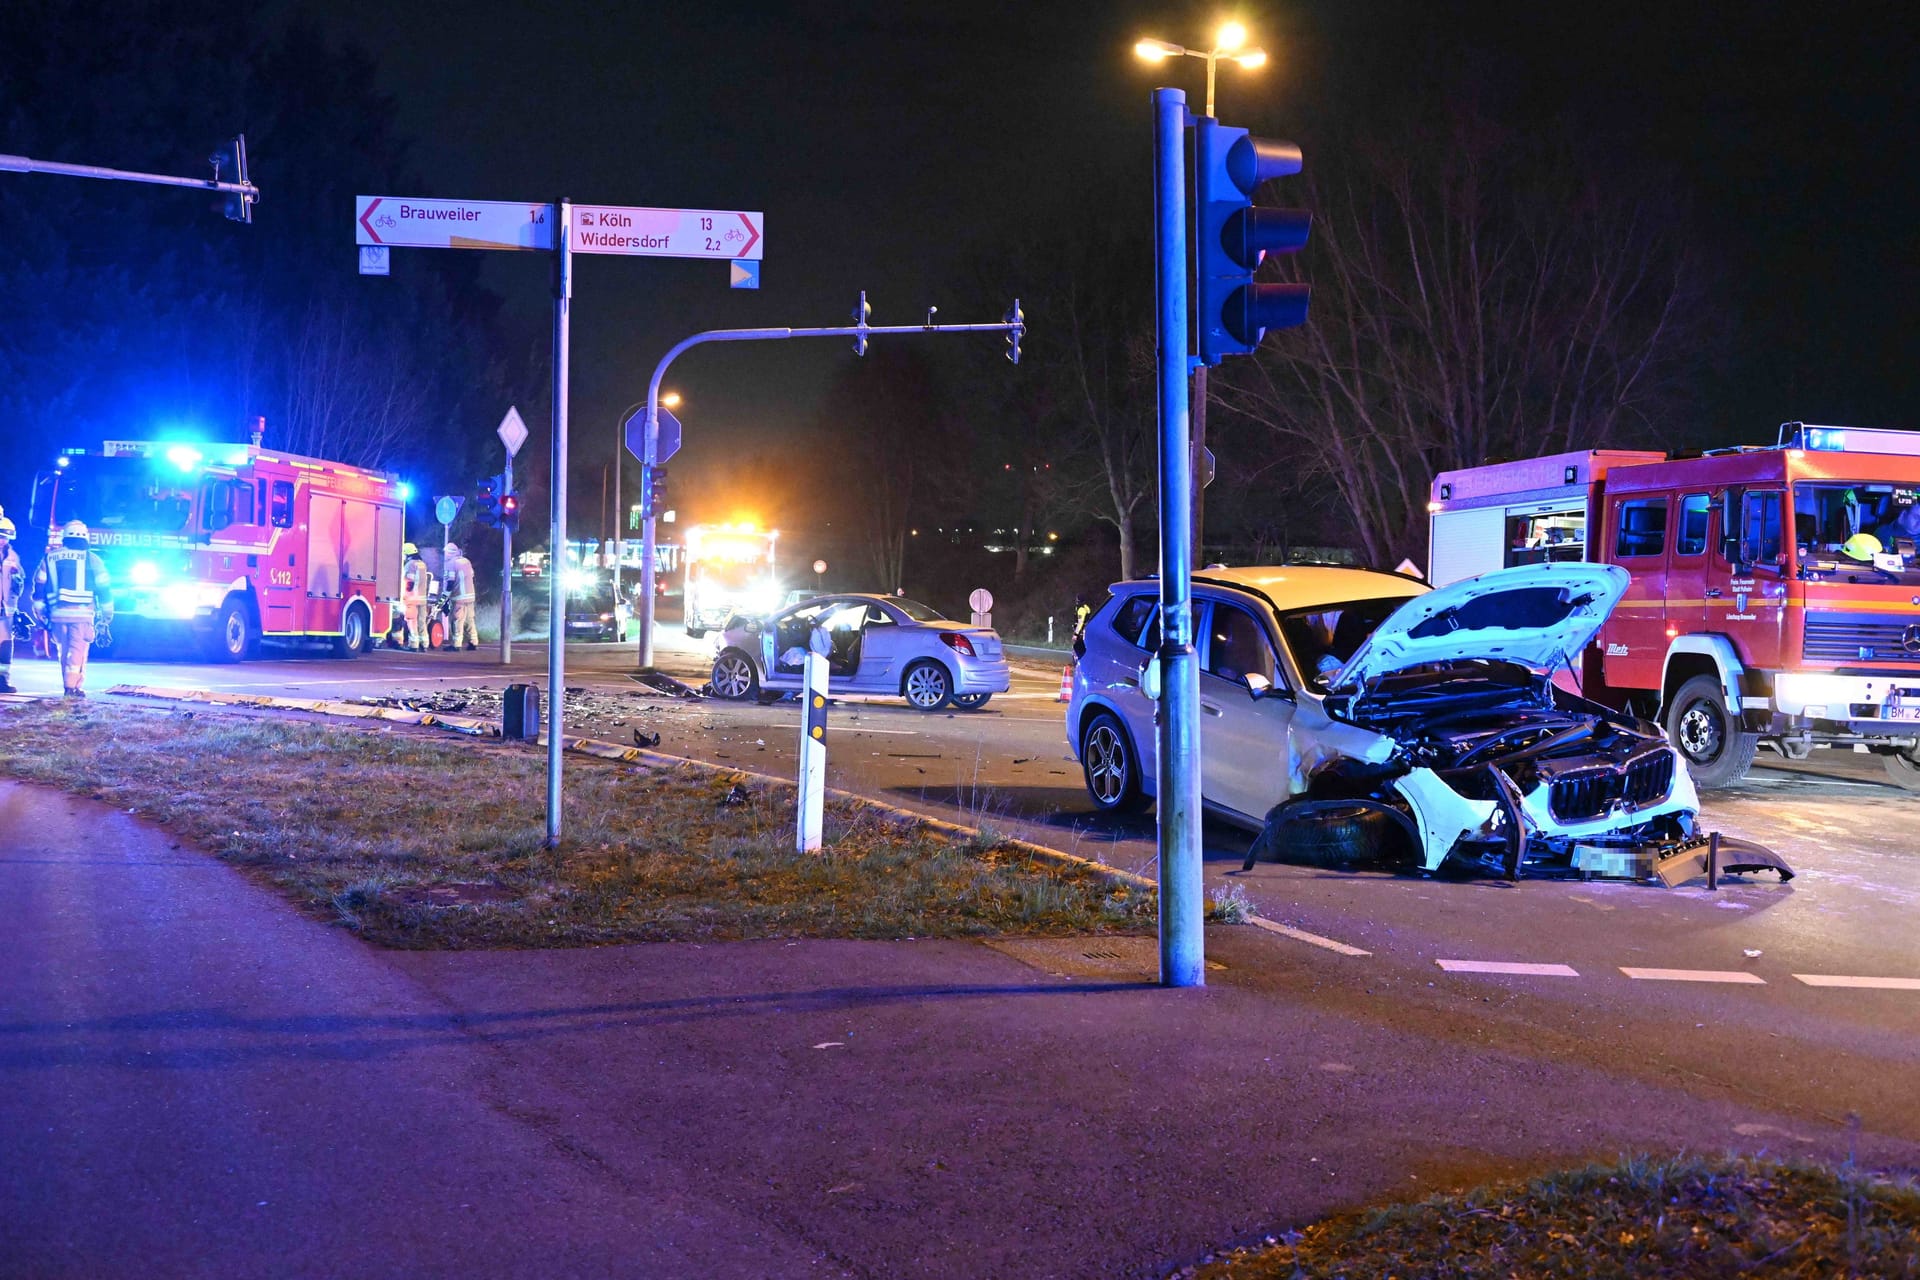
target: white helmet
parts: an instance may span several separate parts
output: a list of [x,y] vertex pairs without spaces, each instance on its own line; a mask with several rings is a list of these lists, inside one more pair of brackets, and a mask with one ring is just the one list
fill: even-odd
[[450,542],[446,545],[445,552],[447,557],[457,556],[461,554],[461,550],[458,544]]
[[62,538],[67,539],[80,539],[84,540],[89,538],[89,532],[87,527],[82,521],[75,519],[66,523],[62,530]]

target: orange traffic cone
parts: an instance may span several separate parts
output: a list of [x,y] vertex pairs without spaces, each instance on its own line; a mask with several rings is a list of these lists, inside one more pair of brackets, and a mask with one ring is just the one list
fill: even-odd
[[1057,703],[1067,703],[1071,699],[1074,670],[1074,664],[1070,663],[1063,667],[1063,673]]

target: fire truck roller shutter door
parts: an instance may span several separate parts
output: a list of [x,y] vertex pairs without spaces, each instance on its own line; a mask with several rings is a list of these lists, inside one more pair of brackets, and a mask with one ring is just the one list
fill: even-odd
[[[343,529],[342,503],[338,498],[316,494],[311,497],[309,506],[307,551],[308,559],[306,588],[309,599],[336,599],[341,595],[342,581],[341,557]],[[311,629],[310,624],[303,624],[302,629]]]
[[1501,568],[1504,564],[1502,541],[1505,525],[1505,506],[1501,504],[1488,507],[1435,512],[1431,524],[1429,582],[1437,587]]
[[402,510],[398,507],[380,506],[377,512],[378,533],[375,590],[380,599],[390,601],[400,597],[404,538]]

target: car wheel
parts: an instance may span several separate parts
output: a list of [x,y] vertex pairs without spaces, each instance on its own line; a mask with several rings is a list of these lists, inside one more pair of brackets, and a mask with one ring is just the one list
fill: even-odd
[[740,701],[754,698],[759,691],[758,673],[751,659],[744,653],[736,649],[725,650],[715,661],[711,677],[711,683],[715,695],[724,699]]
[[363,606],[353,605],[348,607],[343,617],[343,633],[333,640],[333,655],[339,658],[355,658],[367,652],[371,644],[371,630],[368,616]]
[[1146,798],[1141,787],[1138,761],[1126,731],[1113,716],[1103,713],[1092,716],[1083,732],[1080,755],[1087,789],[1097,808],[1103,812],[1134,812],[1146,807]]
[[1911,791],[1920,791],[1920,761],[1914,754],[1904,753],[1889,754],[1882,757],[1888,777],[1892,782],[1904,789]]
[[954,694],[951,700],[954,706],[964,710],[976,710],[986,705],[992,695],[988,693]]
[[1758,743],[1757,735],[1741,731],[1728,708],[1723,688],[1717,676],[1703,675],[1691,678],[1679,687],[1670,705],[1665,729],[1669,740],[1687,764],[1697,788],[1705,790],[1730,787],[1746,774],[1754,759]]
[[1373,805],[1325,805],[1309,816],[1269,823],[1253,846],[1255,857],[1326,869],[1345,869],[1379,860],[1393,833],[1392,820]]
[[255,639],[250,612],[243,601],[230,598],[216,615],[214,628],[206,644],[206,653],[211,660],[224,663],[236,663],[246,657]]
[[923,711],[935,711],[947,704],[951,696],[951,679],[945,667],[936,661],[922,660],[911,665],[904,674],[902,682],[902,694],[910,706]]

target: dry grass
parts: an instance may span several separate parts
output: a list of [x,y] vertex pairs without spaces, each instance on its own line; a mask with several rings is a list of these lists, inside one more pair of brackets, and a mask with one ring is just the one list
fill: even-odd
[[792,791],[744,782],[744,802],[724,803],[736,783],[721,774],[568,758],[566,840],[554,851],[544,848],[544,751],[527,745],[439,739],[412,731],[66,704],[21,708],[0,718],[0,773],[61,787],[130,810],[270,882],[307,909],[385,945],[414,948],[577,945],[618,942],[796,937],[888,938],[1056,934],[1152,929],[1155,896],[980,841],[959,844],[863,807],[829,802],[824,852],[806,857],[792,852]]
[[1349,1214],[1315,1225],[1267,1247],[1231,1252],[1181,1274],[1188,1280],[1368,1280],[1385,1277],[1526,1280],[1598,1277],[1705,1280],[1737,1276],[1773,1280],[1920,1276],[1920,1191],[1846,1171],[1752,1159],[1638,1158],[1427,1200],[1417,1204]]

